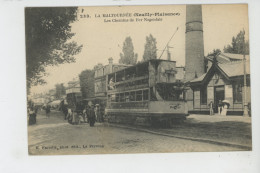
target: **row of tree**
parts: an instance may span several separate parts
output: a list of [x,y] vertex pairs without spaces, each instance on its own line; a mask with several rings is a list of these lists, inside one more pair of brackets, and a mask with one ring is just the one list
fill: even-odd
[[[233,35],[231,44],[224,46],[223,52],[226,53],[238,54],[242,54],[249,55],[249,41],[247,40],[245,40],[245,31],[243,30],[241,30],[236,36],[235,38]],[[215,56],[222,52],[221,51],[220,49],[214,49],[212,52],[208,53],[208,56],[211,55]],[[204,58],[204,71],[206,72],[208,68],[208,59],[206,58]]]
[[[138,54],[134,52],[134,48],[132,40],[130,36],[128,37],[126,37],[125,41],[124,41],[122,49],[122,53],[120,53],[120,56],[119,63],[124,64],[129,64],[133,65],[137,63]],[[156,47],[157,42],[155,38],[150,34],[150,35],[146,37],[146,42],[144,48],[143,61],[146,61],[152,59],[156,59],[157,57],[157,45]]]
[[249,41],[247,40],[245,40],[245,31],[243,30],[239,32],[236,37],[232,37],[232,40],[231,45],[229,45],[225,46],[223,50],[225,54],[226,53],[241,54],[243,54],[249,55]]
[[[247,40],[245,40],[245,31],[243,30],[241,30],[237,35],[232,37],[232,41],[230,45],[224,46],[223,51],[224,53],[241,54],[249,55],[249,41]],[[207,55],[215,55],[220,53],[222,51],[219,49],[215,49],[210,53]]]

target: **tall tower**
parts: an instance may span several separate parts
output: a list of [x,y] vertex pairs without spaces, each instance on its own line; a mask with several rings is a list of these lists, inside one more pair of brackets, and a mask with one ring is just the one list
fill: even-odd
[[185,76],[185,80],[188,81],[200,76],[205,73],[204,70],[204,49],[203,32],[202,11],[201,5],[186,5],[186,28],[185,43],[186,47],[185,48],[185,63],[186,69]]

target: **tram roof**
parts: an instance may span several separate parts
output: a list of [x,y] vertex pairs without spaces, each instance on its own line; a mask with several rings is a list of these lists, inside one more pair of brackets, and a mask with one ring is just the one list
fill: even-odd
[[161,59],[152,59],[147,61],[146,61],[133,65],[119,70],[108,74],[109,76],[109,74],[113,74],[118,72],[123,71],[127,69],[133,68],[137,66],[140,66],[147,63],[152,62],[160,62],[164,61],[171,62],[175,62],[176,64],[176,61]]

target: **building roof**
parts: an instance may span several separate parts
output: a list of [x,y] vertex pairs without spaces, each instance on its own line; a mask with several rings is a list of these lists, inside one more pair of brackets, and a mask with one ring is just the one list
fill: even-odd
[[[230,59],[239,60],[243,60],[244,56],[243,54],[239,54],[225,53],[221,53],[220,56],[229,58]],[[245,55],[246,60],[249,60],[249,55]]]
[[[115,66],[128,67],[129,67],[134,65],[126,64],[113,63],[112,66],[114,67]],[[108,63],[107,65],[103,65],[95,69],[95,71],[99,70],[108,66],[110,65]]]
[[196,82],[201,82],[203,80],[207,73],[205,73],[199,77],[194,79],[191,81],[190,80],[191,83]]
[[[239,62],[230,63],[222,64],[218,64],[219,68],[229,77],[232,77],[244,75],[244,65],[243,61],[239,61]],[[250,74],[250,65],[249,61],[246,61],[246,74]]]
[[[220,71],[226,76],[229,78],[240,76],[243,76],[244,74],[244,65],[243,61],[235,61],[237,62],[225,63],[224,64],[218,63],[214,65],[210,68],[215,68],[215,67]],[[191,83],[202,82],[206,77],[209,72],[213,70],[210,69],[208,72],[193,80],[189,82]],[[247,75],[250,74],[250,65],[249,61],[246,61],[246,73]]]
[[[220,53],[216,58],[217,62],[221,64],[232,62],[237,61],[242,61],[244,56],[244,55],[240,54],[223,53],[222,53]],[[210,56],[205,57],[212,62],[214,57],[211,54]],[[245,55],[245,56],[246,60],[249,60],[249,55]]]

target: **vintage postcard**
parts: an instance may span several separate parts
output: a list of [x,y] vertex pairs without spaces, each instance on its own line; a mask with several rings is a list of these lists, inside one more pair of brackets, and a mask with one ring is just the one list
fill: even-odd
[[123,6],[85,7],[28,7],[24,8],[25,20],[27,97],[28,141],[28,151],[30,155],[79,155],[86,154],[151,153],[196,152],[252,151],[251,112],[250,71],[248,9],[248,4],[233,4],[201,5],[190,5]]

